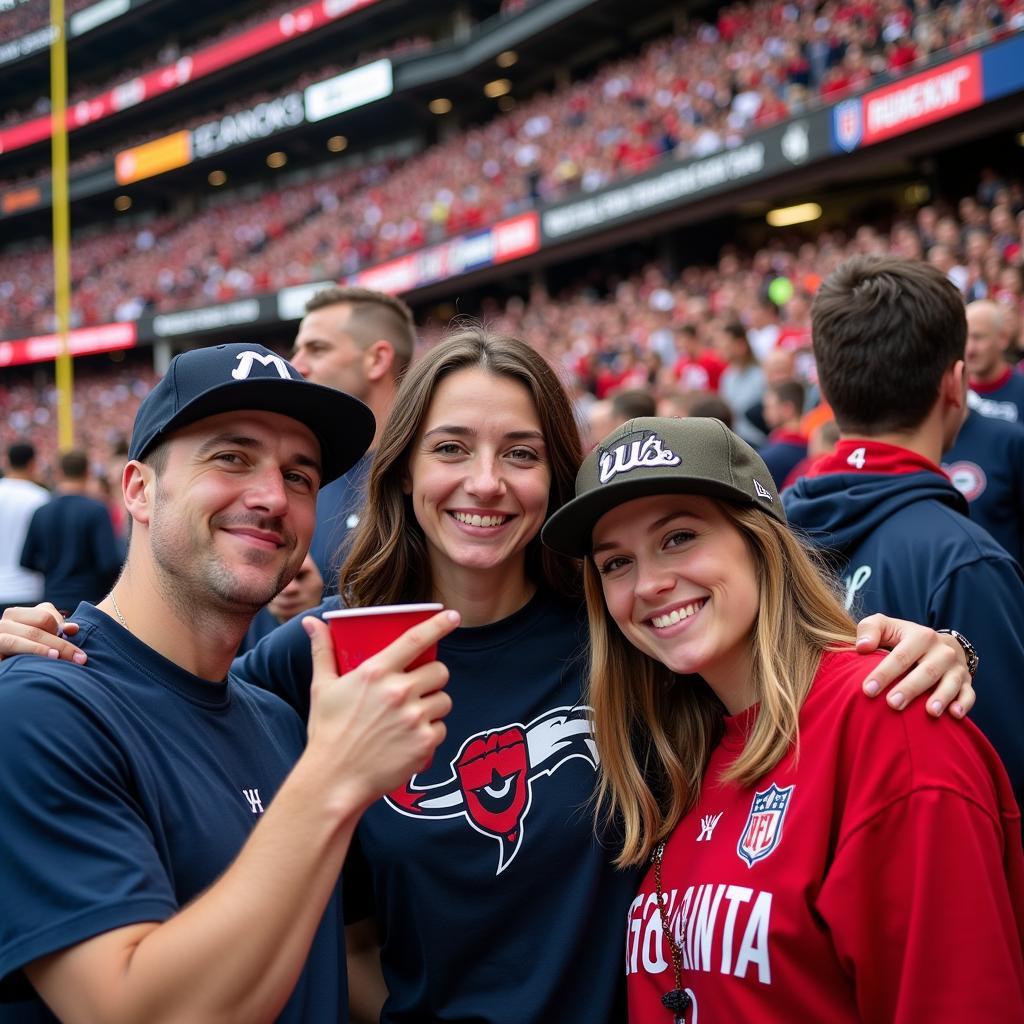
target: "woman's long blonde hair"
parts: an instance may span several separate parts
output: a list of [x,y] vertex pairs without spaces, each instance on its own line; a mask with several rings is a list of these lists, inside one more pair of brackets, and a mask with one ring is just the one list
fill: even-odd
[[[721,736],[724,709],[708,685],[697,676],[681,677],[628,642],[606,609],[599,574],[591,558],[586,560],[584,574],[591,638],[590,700],[601,764],[596,799],[599,812],[615,822],[623,837],[623,849],[615,863],[622,867],[641,864],[695,804],[711,753]],[[854,644],[855,627],[815,559],[786,526],[757,509],[720,502],[721,511],[743,535],[755,561],[760,604],[752,635],[752,683],[761,708],[742,753],[723,778],[748,786],[777,764],[798,739],[798,716],[820,662],[822,651]]]

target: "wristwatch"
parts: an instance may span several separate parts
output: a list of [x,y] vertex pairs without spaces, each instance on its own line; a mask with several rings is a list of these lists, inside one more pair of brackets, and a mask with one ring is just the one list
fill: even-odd
[[940,629],[936,631],[941,634],[947,634],[957,641],[963,650],[967,661],[967,669],[973,681],[980,661],[980,657],[973,645],[963,634],[954,629]]

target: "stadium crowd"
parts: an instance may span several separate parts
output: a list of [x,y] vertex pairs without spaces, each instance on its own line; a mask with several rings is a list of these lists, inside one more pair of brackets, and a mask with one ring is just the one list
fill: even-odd
[[[696,397],[714,394],[726,402],[725,415],[755,444],[763,443],[771,427],[756,408],[755,423],[745,422],[747,411],[762,404],[766,386],[793,379],[801,386],[801,406],[812,407],[817,399],[815,366],[810,351],[809,304],[822,279],[849,256],[887,253],[932,262],[952,279],[968,303],[991,298],[1005,310],[1011,360],[1024,354],[1024,268],[1024,184],[986,172],[977,193],[956,203],[927,205],[881,229],[864,224],[852,231],[825,229],[812,240],[780,239],[752,252],[726,246],[715,264],[687,266],[675,274],[655,262],[622,279],[587,279],[553,295],[538,285],[527,298],[485,303],[480,315],[497,329],[522,338],[554,364],[574,391],[582,420],[593,419],[593,434],[599,435],[615,395],[649,395],[642,408],[687,409]],[[335,268],[327,259],[320,261],[315,241],[316,223],[308,212],[335,194],[322,185],[305,187],[300,196],[282,194],[272,206],[260,199],[237,225],[226,219],[208,231],[220,239],[220,275],[205,296],[213,302],[276,284],[329,276]],[[140,353],[115,371],[85,370],[77,395],[76,422],[98,478],[107,476],[113,450],[125,435],[137,403],[154,380]],[[0,395],[0,447],[24,438],[37,447],[41,472],[48,478],[56,465],[54,388],[13,380]],[[196,222],[177,228],[169,221],[162,225],[165,236],[189,252],[182,273],[199,264],[208,233],[195,231]],[[92,244],[108,246],[101,274],[89,284],[92,296],[114,287],[121,268],[112,236],[101,236]],[[148,272],[156,279],[174,277],[152,244]],[[427,324],[420,329],[421,345],[431,346],[445,325]],[[269,248],[278,270],[256,278]],[[806,435],[819,425],[814,419],[799,429]],[[26,282],[40,269],[30,264],[24,270]],[[121,308],[122,316],[139,311]]]
[[[0,15],[0,44],[15,40],[46,26],[50,19],[50,8],[46,0],[15,0],[4,5]],[[65,0],[65,10],[67,17],[93,4],[97,0]]]
[[[130,226],[109,232],[110,241],[81,244],[73,270],[77,290],[96,277],[113,247],[119,258],[95,301],[90,289],[74,302],[76,326],[109,321],[125,310],[164,311],[201,303],[218,290],[236,296],[327,276],[337,276],[579,190],[592,191],[618,177],[639,173],[661,160],[703,156],[738,143],[745,133],[801,110],[817,95],[835,96],[860,87],[873,75],[902,73],[941,49],[957,50],[1024,25],[1024,0],[1008,0],[1007,5],[971,3],[908,7],[896,0],[883,4],[780,4],[763,2],[724,7],[715,24],[695,23],[689,31],[650,43],[641,54],[606,66],[593,77],[536,97],[478,127],[460,132],[349,192],[350,173],[312,187],[320,199],[275,238],[243,255],[236,281],[223,285],[225,271],[220,250],[224,231],[243,230],[259,200],[217,196],[215,216],[191,207],[173,212],[176,221],[194,222],[176,233]],[[0,295],[14,298],[0,309],[0,336],[10,337],[50,330],[49,247],[43,242],[0,256]],[[264,202],[271,207],[291,190],[267,186]],[[151,271],[154,255],[173,273],[155,281]],[[998,233],[1020,235],[1020,223],[1006,223],[1001,212]],[[13,280],[31,266],[34,289],[27,290]],[[306,201],[310,186],[293,186],[298,207]]]

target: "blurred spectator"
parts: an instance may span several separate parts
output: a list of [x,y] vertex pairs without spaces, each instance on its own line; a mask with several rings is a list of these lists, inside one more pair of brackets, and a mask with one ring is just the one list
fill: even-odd
[[747,410],[760,402],[764,386],[764,375],[752,350],[744,327],[739,322],[730,322],[721,327],[718,336],[719,349],[728,364],[720,377],[719,391],[721,396],[731,409],[733,418],[733,429],[751,445],[758,446],[764,441],[765,435],[746,417]]
[[689,405],[688,415],[694,417],[706,417],[718,419],[728,427],[733,428],[733,414],[731,408],[720,396],[708,393],[703,394],[697,393]]
[[826,419],[816,426],[808,439],[806,456],[792,468],[783,483],[783,488],[791,487],[802,477],[808,475],[819,460],[833,453],[840,439],[839,429],[834,419]]
[[89,483],[89,459],[83,450],[70,450],[60,456],[56,492],[51,499],[35,511],[30,523],[20,558],[22,567],[41,573],[44,577],[43,598],[69,616],[82,600],[97,604],[106,594],[115,581],[122,564],[122,550],[116,539],[108,509],[104,503],[87,494]]
[[702,342],[695,324],[687,323],[679,327],[678,336],[682,346],[682,352],[673,369],[675,379],[683,391],[708,391],[717,392],[721,376],[727,364],[713,349]]
[[796,380],[787,380],[768,384],[764,390],[763,405],[764,418],[770,432],[759,452],[780,491],[790,473],[807,455],[807,439],[799,430],[804,406],[804,387]]
[[264,636],[280,625],[321,603],[324,595],[324,580],[311,554],[307,553],[306,557],[292,581],[283,588],[268,605],[261,609],[254,618],[239,653],[249,650]]
[[763,361],[766,355],[774,349],[781,334],[777,308],[771,300],[766,298],[759,298],[751,305],[747,334],[751,349],[758,362]]
[[942,465],[955,486],[969,503],[971,519],[988,531],[1020,564],[1024,564],[1024,430],[1019,425],[984,416],[971,408],[953,446],[944,453]]
[[27,532],[35,511],[49,500],[49,493],[35,481],[36,455],[34,447],[30,443],[18,442],[7,447],[6,473],[0,480],[0,614],[7,607],[14,605],[30,605],[40,602],[43,592],[43,577],[37,572],[24,569],[21,564],[21,554]]
[[1014,373],[1006,358],[1010,340],[1005,328],[1006,310],[996,302],[989,300],[979,300],[969,304],[967,308],[968,331],[965,358],[971,391],[969,398],[971,407],[984,416],[1005,420],[1024,427],[1024,377]]

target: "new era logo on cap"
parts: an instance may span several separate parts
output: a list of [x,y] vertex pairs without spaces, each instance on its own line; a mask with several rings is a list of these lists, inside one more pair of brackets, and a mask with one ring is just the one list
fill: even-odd
[[758,497],[771,501],[775,501],[772,495],[755,477],[753,480],[755,491]]

